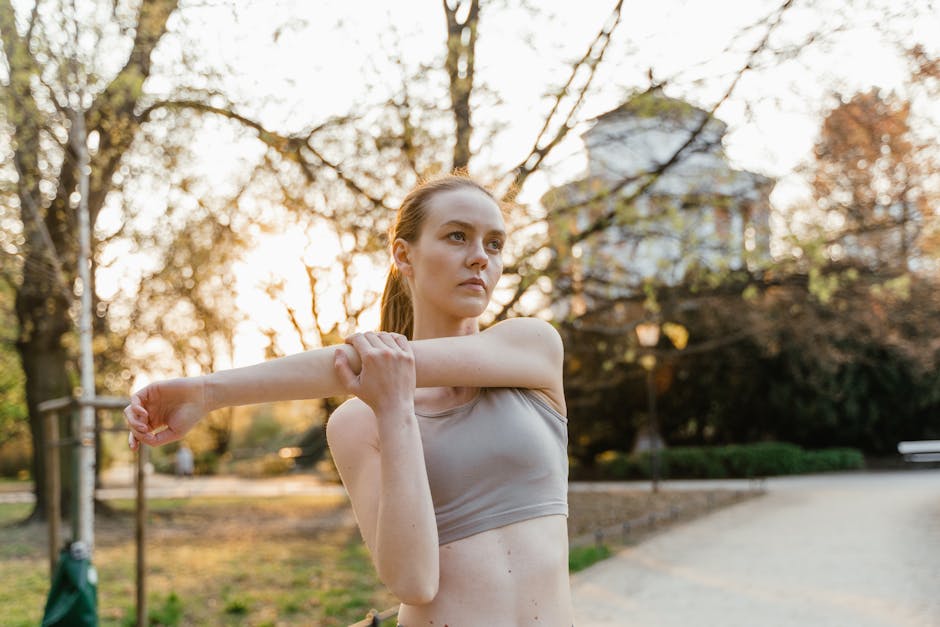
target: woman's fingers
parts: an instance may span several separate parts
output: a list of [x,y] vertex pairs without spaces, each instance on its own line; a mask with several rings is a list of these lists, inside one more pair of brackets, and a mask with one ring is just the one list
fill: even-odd
[[394,338],[394,334],[385,332],[382,332],[374,334],[379,343],[396,351],[402,348]]
[[359,354],[361,358],[370,352],[374,345],[366,338],[366,334],[357,333],[346,338],[346,343],[351,344]]
[[358,377],[353,373],[347,357],[342,349],[336,349],[334,355],[334,368],[342,384],[348,391],[352,391],[356,389],[359,382]]
[[396,333],[390,333],[393,339],[400,348],[406,351],[410,351],[411,349],[410,344],[408,340],[404,335]]
[[140,432],[145,432],[150,430],[150,426],[147,420],[147,412],[141,407],[136,407],[132,404],[124,408],[124,414],[126,421],[131,428]]

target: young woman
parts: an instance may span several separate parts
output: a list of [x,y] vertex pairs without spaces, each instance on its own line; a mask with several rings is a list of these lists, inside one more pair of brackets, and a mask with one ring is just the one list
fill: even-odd
[[512,318],[479,332],[478,321],[501,274],[505,229],[497,200],[484,188],[466,177],[446,176],[423,184],[404,199],[390,237],[393,262],[382,300],[382,332],[355,334],[343,346],[314,350],[245,368],[152,384],[133,395],[125,414],[131,430],[130,445],[161,444],[179,439],[207,412],[219,407],[279,400],[326,397],[344,393],[356,395],[335,411],[326,426],[329,446],[380,578],[402,602],[398,619],[401,626],[496,626],[543,625],[568,627],[573,624],[567,562],[567,435],[562,380],[562,343],[554,328],[538,319]]

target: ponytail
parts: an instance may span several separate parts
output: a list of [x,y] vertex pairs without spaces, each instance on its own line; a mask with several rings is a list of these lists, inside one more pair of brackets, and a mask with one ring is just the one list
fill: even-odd
[[399,333],[412,340],[413,332],[413,307],[407,284],[398,270],[394,263],[390,268],[381,301],[380,331]]

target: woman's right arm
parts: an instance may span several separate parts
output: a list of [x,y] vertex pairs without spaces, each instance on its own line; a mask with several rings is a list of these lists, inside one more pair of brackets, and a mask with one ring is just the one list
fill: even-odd
[[133,393],[124,414],[130,428],[129,445],[135,451],[141,442],[153,446],[165,444],[180,439],[201,419],[208,413],[219,408],[268,402],[324,398],[349,394],[334,368],[334,360],[338,352],[342,353],[355,373],[362,367],[358,352],[351,345],[338,345],[308,351],[249,366],[216,372],[207,375],[157,381]]
[[428,604],[437,594],[439,583],[439,556],[437,528],[418,424],[414,409],[415,365],[412,348],[403,336],[384,333],[356,339],[356,347],[362,359],[361,373],[357,376],[342,357],[337,357],[336,370],[346,386],[358,397],[345,403],[333,413],[327,424],[327,438],[336,467],[349,494],[363,538],[369,549],[379,577],[402,602],[414,605]]

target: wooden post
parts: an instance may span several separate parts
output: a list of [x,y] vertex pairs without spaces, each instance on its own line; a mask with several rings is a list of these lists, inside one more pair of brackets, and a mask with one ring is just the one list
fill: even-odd
[[136,488],[136,585],[137,627],[146,627],[147,623],[146,591],[145,580],[145,527],[147,511],[147,506],[145,490],[145,476],[148,454],[148,449],[147,445],[139,444],[137,459]]
[[48,534],[50,570],[50,578],[54,575],[58,557],[60,537],[60,523],[61,519],[60,502],[59,435],[58,413],[53,410],[45,414],[44,426],[46,447],[45,455],[46,491],[46,513],[48,524]]

